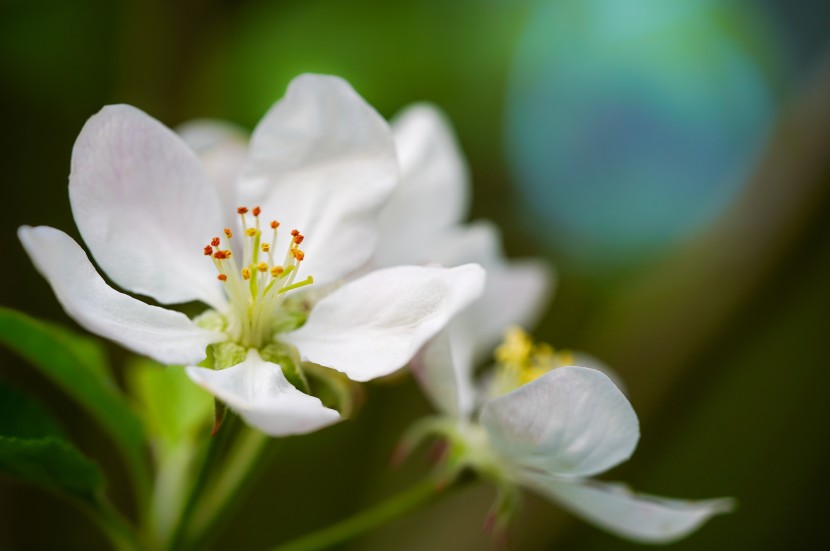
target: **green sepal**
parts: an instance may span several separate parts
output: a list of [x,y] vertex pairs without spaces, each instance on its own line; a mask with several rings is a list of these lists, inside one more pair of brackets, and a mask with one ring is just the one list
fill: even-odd
[[211,436],[215,437],[219,431],[227,415],[227,406],[217,398],[214,401],[214,422],[213,427],[211,431]]
[[17,479],[94,505],[99,503],[103,492],[104,478],[97,464],[87,458],[65,438],[57,423],[35,402],[24,395],[0,384],[0,403],[2,407],[0,418],[0,471]]
[[325,406],[338,410],[344,420],[350,417],[358,404],[362,402],[363,392],[362,387],[351,380],[342,373],[313,363],[305,362],[303,366],[304,371],[308,374],[313,395],[319,398]]
[[212,358],[212,368],[218,370],[227,368],[240,363],[246,359],[247,349],[239,344],[232,342],[221,342],[223,343],[214,344],[209,347],[209,357]]
[[281,343],[272,343],[265,346],[260,352],[262,359],[279,365],[286,379],[297,389],[307,394],[310,394],[310,388],[308,382],[301,366],[302,365],[299,354],[296,349],[292,346]]

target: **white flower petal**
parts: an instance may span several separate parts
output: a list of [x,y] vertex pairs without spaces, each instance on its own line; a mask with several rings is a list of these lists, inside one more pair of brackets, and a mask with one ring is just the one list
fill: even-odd
[[573,351],[572,356],[573,364],[582,367],[598,370],[607,376],[620,390],[624,394],[628,394],[627,388],[621,375],[615,370],[599,359],[592,355],[582,351]]
[[464,354],[470,350],[453,347],[454,342],[448,329],[445,329],[424,346],[411,362],[412,373],[439,412],[461,419],[469,417],[475,405],[475,392],[472,381],[472,364],[469,356]]
[[265,217],[279,220],[283,229],[278,250],[283,250],[288,242],[288,230],[298,229],[306,236],[303,246],[306,256],[303,266],[304,273],[313,275],[317,284],[326,284],[337,280],[367,262],[377,241],[376,217],[379,210],[392,192],[398,177],[398,167],[393,139],[388,124],[344,81],[336,76],[302,75],[292,81],[284,98],[273,107],[254,131],[250,146],[250,161],[240,187],[241,197],[252,204],[260,203]]
[[200,251],[223,226],[218,197],[196,155],[170,130],[138,109],[124,105],[107,106],[87,121],[73,148],[69,191],[74,217],[83,238],[100,267],[116,283],[125,289],[152,297],[162,303],[176,303],[200,299],[218,308],[225,302],[212,264]]
[[146,304],[111,288],[96,271],[82,249],[71,237],[56,229],[43,226],[33,228],[24,226],[18,229],[18,236],[39,272],[46,278],[66,312],[82,326],[91,332],[114,341],[133,351],[150,357],[164,364],[182,364],[197,363],[204,360],[207,345],[226,339],[223,334],[200,329],[181,313]]
[[592,369],[579,367],[560,367],[507,394],[486,403],[481,414],[481,421],[490,435],[494,448],[513,463],[528,468],[565,476],[586,476],[604,471],[629,457],[635,448],[639,437],[638,419],[629,402],[609,378],[600,372]]
[[303,393],[290,384],[277,364],[263,360],[255,349],[250,349],[245,360],[241,363],[225,369],[217,370],[191,366],[187,368],[187,373],[193,381],[213,394],[243,418],[247,423],[272,436],[282,436],[308,433],[340,421],[339,412],[324,406],[318,398]]
[[480,295],[484,285],[485,275],[483,269],[476,265],[465,265],[453,269],[407,266],[379,270],[344,285],[317,303],[304,326],[294,332],[282,335],[281,339],[296,346],[304,360],[336,369],[356,381],[365,381],[388,374],[404,366],[426,342],[446,325],[450,318]]
[[[416,104],[407,108],[393,119],[392,127],[401,167],[401,182],[381,212],[379,219],[380,239],[374,256],[377,266],[390,266],[402,264],[418,264],[436,259],[429,258],[430,247],[440,246],[438,240],[446,229],[461,222],[468,210],[470,189],[468,170],[451,127],[439,109],[427,104]],[[446,265],[457,265],[477,260],[460,260]]]
[[468,349],[474,365],[489,358],[495,346],[502,340],[505,329],[512,324],[528,328],[534,326],[549,302],[556,276],[550,266],[541,261],[530,259],[507,260],[502,252],[499,229],[489,222],[479,221],[447,233],[442,241],[433,247],[433,261],[448,266],[471,262],[481,264],[487,271],[487,283],[482,297],[452,321],[453,343],[454,348]]
[[667,543],[683,538],[698,528],[714,515],[730,512],[734,506],[734,500],[727,498],[697,501],[678,500],[633,493],[624,484],[611,484],[588,480],[564,480],[538,473],[524,473],[521,477],[524,482],[578,515],[619,536],[644,543]]
[[[239,219],[236,208],[242,204],[238,192],[238,182],[248,157],[247,135],[243,129],[234,124],[224,121],[205,119],[198,119],[184,123],[175,129],[189,147],[199,156],[223,206],[222,213],[222,228],[239,228]],[[241,242],[238,235],[232,239],[232,249],[241,251]]]
[[452,322],[458,325],[457,333],[474,345],[473,354],[474,362],[480,362],[490,357],[495,346],[502,341],[505,329],[511,325],[519,325],[523,327],[533,327],[545,309],[549,301],[552,277],[550,268],[543,262],[530,259],[523,259],[487,268],[488,284],[481,298]]
[[174,129],[182,139],[198,156],[208,151],[231,144],[245,144],[247,140],[247,133],[244,129],[237,125],[226,121],[210,119],[194,119],[181,124]]

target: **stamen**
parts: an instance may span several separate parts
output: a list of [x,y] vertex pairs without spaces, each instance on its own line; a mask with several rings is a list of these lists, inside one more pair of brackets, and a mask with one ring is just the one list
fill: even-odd
[[231,339],[245,346],[258,347],[269,341],[273,334],[272,315],[285,300],[287,292],[314,283],[310,275],[302,281],[295,283],[300,263],[305,259],[305,252],[299,249],[305,238],[298,229],[293,229],[282,265],[275,263],[274,254],[277,244],[279,222],[275,219],[269,222],[272,233],[271,239],[263,243],[260,223],[261,207],[257,206],[249,210],[254,218],[254,224],[247,218],[248,208],[241,205],[237,210],[240,220],[240,227],[245,237],[240,241],[241,249],[236,251],[241,257],[238,263],[231,258],[230,241],[234,235],[230,228],[223,228],[224,237],[214,237],[204,249],[204,254],[211,257],[218,272],[217,279],[225,284],[224,288],[230,303],[227,332]]
[[288,291],[308,285],[313,283],[313,276],[308,276],[305,280],[280,288],[277,294],[281,294]]

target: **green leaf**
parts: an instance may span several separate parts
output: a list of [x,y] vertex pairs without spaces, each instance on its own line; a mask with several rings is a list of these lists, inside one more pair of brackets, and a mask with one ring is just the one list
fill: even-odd
[[94,505],[103,487],[103,477],[97,465],[85,457],[73,446],[64,440],[52,436],[30,439],[0,436],[0,470],[18,479],[70,495]]
[[97,341],[37,320],[19,312],[0,307],[0,341],[36,367],[49,379],[79,403],[100,425],[112,438],[122,453],[136,478],[137,488],[145,488],[149,480],[149,474],[144,459],[144,432],[141,423],[129,406],[108,371],[103,350]]
[[61,430],[51,417],[37,404],[22,394],[0,384],[0,471],[20,480],[79,499],[92,505],[97,505],[103,489],[104,481],[99,467],[80,453],[73,445],[63,438]]
[[53,436],[61,438],[65,438],[64,432],[52,418],[45,412],[41,406],[21,393],[3,384],[0,384],[0,435],[8,437],[27,438],[36,438],[46,436]]

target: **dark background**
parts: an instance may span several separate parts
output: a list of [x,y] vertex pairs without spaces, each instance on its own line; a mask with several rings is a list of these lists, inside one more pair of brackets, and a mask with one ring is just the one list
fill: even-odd
[[[356,2],[4,0],[0,3],[0,107],[4,208],[0,223],[4,247],[0,304],[73,326],[23,252],[13,232],[22,224],[48,224],[76,234],[66,194],[71,146],[85,120],[107,103],[132,103],[170,126],[195,117],[223,118],[250,128],[301,72],[333,73],[344,77],[387,118],[412,101],[430,100],[448,112],[470,164],[475,187],[471,218],[490,218],[502,227],[510,256],[543,255],[558,268],[557,296],[535,335],[555,345],[590,351],[621,373],[642,423],[641,446],[630,461],[602,478],[624,480],[643,492],[687,498],[735,496],[741,505],[735,514],[716,518],[676,549],[812,549],[830,543],[824,523],[830,482],[826,401],[830,380],[830,12],[826,2],[651,1],[505,2],[493,0]],[[407,375],[367,385],[367,403],[356,419],[309,436],[282,440],[275,460],[214,543],[216,549],[261,549],[334,521],[405,486],[426,471],[423,457],[396,471],[387,462],[400,431],[430,409]],[[475,482],[449,494],[435,504],[350,545],[349,549],[491,549],[481,527],[493,493]],[[104,547],[95,527],[60,499],[0,478],[0,546],[17,549]],[[126,502],[127,487],[109,444],[78,408],[20,360],[0,350],[0,378],[35,394],[59,417],[82,449],[105,465],[116,501]],[[516,549],[626,549],[634,547],[569,516],[541,499],[529,495],[513,534]],[[110,345],[113,363],[122,362],[125,353]]]

